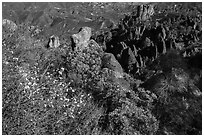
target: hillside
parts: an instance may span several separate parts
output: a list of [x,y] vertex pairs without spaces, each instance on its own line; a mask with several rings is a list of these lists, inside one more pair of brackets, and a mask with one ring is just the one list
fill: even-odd
[[2,135],[202,135],[202,3],[179,3],[125,2],[108,3],[104,2],[53,2],[36,3],[32,2],[7,3],[3,2],[2,7],[2,128]]

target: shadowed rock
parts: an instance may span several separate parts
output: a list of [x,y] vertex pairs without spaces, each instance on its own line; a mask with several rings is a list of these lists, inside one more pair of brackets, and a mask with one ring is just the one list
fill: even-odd
[[132,70],[133,68],[132,69],[133,64],[137,63],[137,61],[133,52],[130,47],[128,47],[122,51],[121,59],[119,60],[121,64],[125,71],[126,72],[128,72]]

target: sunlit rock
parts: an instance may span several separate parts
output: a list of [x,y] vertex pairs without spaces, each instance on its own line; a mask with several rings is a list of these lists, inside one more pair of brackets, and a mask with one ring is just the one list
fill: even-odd
[[3,26],[8,27],[9,30],[14,31],[17,29],[17,25],[12,21],[7,19],[3,19],[2,24]]
[[52,35],[49,39],[48,43],[48,47],[52,48],[56,48],[60,46],[60,44],[59,37],[57,36]]
[[88,42],[88,47],[101,48],[97,42],[92,39]]
[[72,43],[74,46],[74,50],[82,50],[86,47],[88,46],[89,42],[90,39],[92,34],[91,32],[91,28],[89,27],[82,27],[79,32],[80,33],[74,34],[71,36],[72,40],[73,43]]

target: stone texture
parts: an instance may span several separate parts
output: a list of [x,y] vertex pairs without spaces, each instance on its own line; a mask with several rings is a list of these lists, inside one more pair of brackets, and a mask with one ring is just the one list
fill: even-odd
[[94,40],[92,39],[88,41],[88,46],[87,47],[102,48],[102,47],[98,46],[100,45]]
[[151,17],[154,13],[154,6],[150,4],[151,5],[142,5],[138,6],[138,17],[142,20],[144,21],[150,18],[150,15]]
[[128,62],[130,64],[135,64],[137,61],[133,52],[130,47],[129,49],[128,47],[128,53],[129,57]]
[[89,42],[90,39],[92,34],[91,29],[90,27],[82,27],[79,32],[80,33],[75,34],[74,33],[71,37],[74,43],[74,50],[83,50],[84,48],[88,46]]
[[55,48],[59,47],[60,45],[59,37],[57,36],[52,35],[49,39],[48,46],[48,47]]
[[102,68],[107,68],[114,71],[115,72],[115,76],[118,77],[122,77],[123,72],[123,68],[122,67],[117,60],[116,60],[114,55],[110,53],[104,53],[103,57],[102,58]]
[[137,63],[137,61],[133,52],[129,46],[128,48],[124,49],[122,53],[122,56],[120,62],[125,71],[126,72],[131,71],[133,68],[132,69],[133,65],[133,64]]
[[17,29],[17,25],[12,21],[7,19],[3,19],[2,24],[4,26],[8,27],[9,30],[14,31]]

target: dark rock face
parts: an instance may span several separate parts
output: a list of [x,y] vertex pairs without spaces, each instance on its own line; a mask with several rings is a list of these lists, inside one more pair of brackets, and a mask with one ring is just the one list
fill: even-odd
[[134,70],[133,69],[133,65],[137,63],[137,61],[133,52],[131,49],[132,48],[127,47],[129,48],[124,49],[122,52],[121,59],[119,60],[121,64],[126,72]]
[[[112,53],[119,62],[125,71],[126,72],[130,72],[134,73],[140,68],[144,68],[148,64],[156,60],[160,56],[166,54],[170,50],[175,49],[180,50],[183,56],[187,57],[191,55],[200,51],[199,48],[193,47],[195,48],[189,48],[192,46],[184,47],[190,45],[189,40],[194,43],[198,43],[199,39],[198,33],[194,33],[196,29],[199,25],[195,19],[184,18],[185,15],[178,15],[181,13],[170,13],[162,14],[161,13],[162,17],[156,15],[159,15],[155,9],[158,6],[150,5],[140,5],[136,8],[138,8],[137,14],[133,13],[128,15],[125,15],[123,19],[121,19],[117,27],[110,30],[112,36],[109,41],[104,41],[103,34],[99,37],[103,38],[100,40],[103,41],[103,45],[106,45],[105,52]],[[131,65],[133,65],[134,71],[132,71]]]

